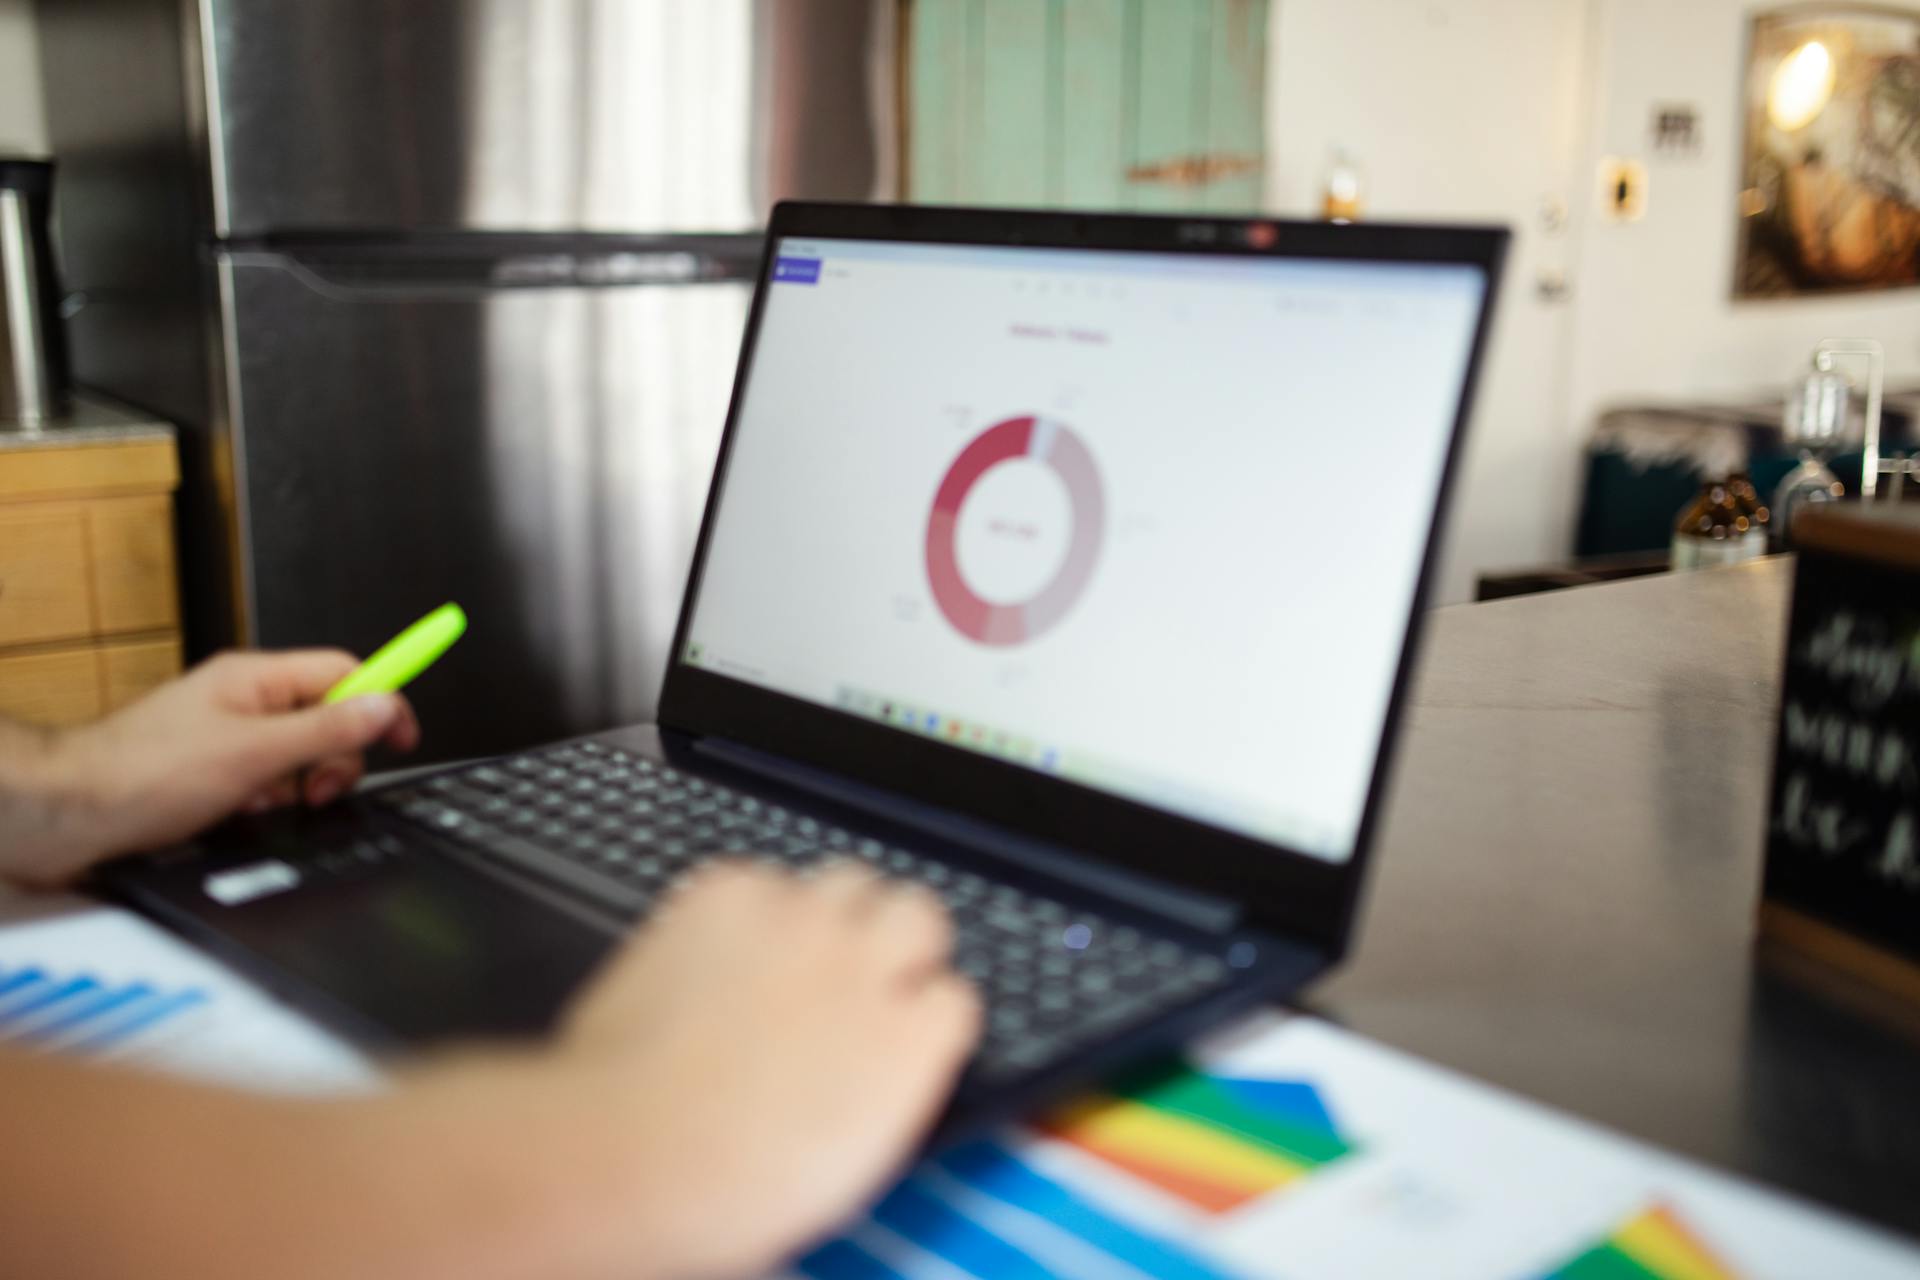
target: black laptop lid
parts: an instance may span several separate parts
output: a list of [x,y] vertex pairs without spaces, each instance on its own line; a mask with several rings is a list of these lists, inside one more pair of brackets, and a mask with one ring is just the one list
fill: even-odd
[[1343,949],[1374,822],[1437,528],[1487,326],[1505,231],[790,204],[777,209],[662,700],[661,722],[841,772],[1244,905],[1251,921]]

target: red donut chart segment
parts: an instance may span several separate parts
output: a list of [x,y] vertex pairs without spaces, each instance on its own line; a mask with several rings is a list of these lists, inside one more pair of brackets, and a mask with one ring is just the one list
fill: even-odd
[[[926,566],[934,598],[944,616],[959,632],[982,644],[1007,647],[1034,638],[1053,626],[1069,611],[1092,576],[1104,531],[1104,496],[1093,457],[1079,437],[1061,423],[1026,415],[997,423],[972,440],[949,468],[936,492],[926,534]],[[957,547],[959,513],[970,491],[984,473],[997,464],[1026,457],[1045,464],[1060,478],[1072,505],[1072,525],[1067,552],[1057,573],[1034,595],[1023,603],[995,604],[983,599],[968,586],[960,571]]]
[[937,604],[952,625],[964,635],[986,644],[1013,644],[1023,637],[1009,633],[1019,622],[1012,607],[992,605],[973,593],[960,574],[957,547],[958,517],[968,492],[989,467],[1026,455],[1035,419],[1025,417],[1006,420],[986,430],[969,443],[950,467],[936,492],[927,534],[926,558],[929,578]]

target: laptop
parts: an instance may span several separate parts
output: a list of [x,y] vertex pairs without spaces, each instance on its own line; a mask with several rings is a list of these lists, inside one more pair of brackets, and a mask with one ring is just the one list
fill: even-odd
[[957,922],[956,963],[986,996],[985,1034],[942,1123],[948,1135],[1006,1116],[1261,1003],[1290,998],[1347,949],[1440,523],[1508,236],[1488,229],[786,203],[776,209],[655,722],[371,786],[325,811],[234,823],[192,844],[110,864],[99,885],[354,1036],[381,1049],[544,1029],[609,948],[702,861],[735,852],[799,869],[847,858],[931,888]]

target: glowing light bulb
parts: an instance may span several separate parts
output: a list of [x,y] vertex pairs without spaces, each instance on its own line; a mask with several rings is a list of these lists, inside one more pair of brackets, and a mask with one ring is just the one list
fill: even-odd
[[1830,52],[1822,42],[1815,40],[1802,43],[1780,63],[1771,80],[1767,100],[1768,117],[1781,130],[1794,131],[1804,127],[1817,117],[1830,100],[1835,85],[1835,72]]

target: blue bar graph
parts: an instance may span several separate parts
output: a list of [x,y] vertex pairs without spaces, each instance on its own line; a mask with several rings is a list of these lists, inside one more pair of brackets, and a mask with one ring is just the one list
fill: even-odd
[[1158,1239],[1095,1206],[1090,1200],[1045,1176],[1003,1148],[989,1142],[977,1141],[952,1149],[939,1158],[940,1167],[965,1184],[1038,1217],[1155,1280],[1226,1280],[1224,1273],[1172,1243]]
[[45,983],[26,998],[11,1005],[3,1014],[7,1022],[17,1024],[40,1012],[63,1002],[90,995],[99,988],[99,984],[90,978],[80,977],[57,983]]
[[908,1280],[898,1272],[881,1262],[857,1244],[846,1240],[834,1240],[796,1261],[795,1269],[809,1280]]
[[30,1045],[84,1054],[100,1054],[138,1036],[154,1031],[209,1000],[207,994],[195,987],[163,992],[140,982],[109,983],[87,974],[55,975],[31,966],[12,970],[0,968],[0,1044]]
[[1058,1280],[1056,1273],[909,1179],[895,1188],[873,1210],[874,1221],[962,1271],[983,1280]]
[[92,999],[69,1003],[54,1015],[21,1032],[14,1038],[23,1043],[48,1043],[100,1019],[125,1011],[128,1007],[154,994],[151,988],[140,982],[126,986],[98,988]]
[[808,1280],[926,1280],[964,1275],[989,1280],[1226,1280],[1232,1276],[1179,1244],[1126,1221],[994,1141],[974,1141],[939,1154],[892,1190],[854,1231],[794,1261],[791,1269]]

